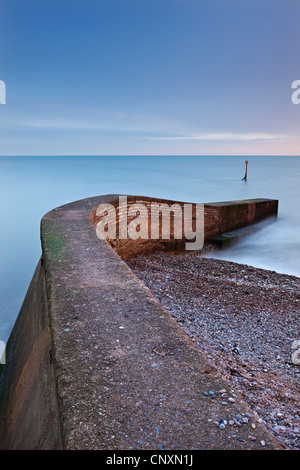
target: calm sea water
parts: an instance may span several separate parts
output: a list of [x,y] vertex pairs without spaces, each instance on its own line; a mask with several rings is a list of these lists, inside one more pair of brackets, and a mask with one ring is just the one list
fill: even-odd
[[245,170],[245,157],[230,156],[202,157],[193,156],[175,157],[136,157],[119,156],[117,157],[0,157],[0,214],[1,220],[0,245],[0,339],[6,341],[13,326],[37,263],[41,254],[40,241],[40,220],[45,213],[58,206],[83,198],[112,193],[143,195],[192,202],[213,202],[263,197],[279,199],[279,216],[276,222],[267,226],[259,232],[240,242],[224,252],[212,256],[273,270],[284,273],[300,276],[300,184],[300,157],[248,157],[248,182],[241,181]]

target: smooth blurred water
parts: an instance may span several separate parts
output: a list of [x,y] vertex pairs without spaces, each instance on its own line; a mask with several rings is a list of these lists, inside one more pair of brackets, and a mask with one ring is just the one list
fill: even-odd
[[6,341],[13,326],[41,253],[40,242],[40,220],[45,213],[58,206],[80,199],[109,193],[132,194],[157,197],[192,202],[213,202],[253,198],[272,198],[279,199],[279,216],[275,223],[270,225],[219,255],[214,256],[276,271],[300,276],[299,256],[300,252],[300,192],[299,188],[300,176],[300,157],[248,157],[248,182],[241,181],[245,170],[245,157],[229,156],[202,157],[192,156],[88,157],[82,157],[0,157],[0,214],[1,220],[0,245],[0,339]]

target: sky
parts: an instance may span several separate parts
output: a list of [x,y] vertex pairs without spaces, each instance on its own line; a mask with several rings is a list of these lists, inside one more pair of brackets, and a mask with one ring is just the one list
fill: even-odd
[[300,79],[300,27],[300,0],[21,0],[0,0],[0,79],[6,83],[6,104],[0,104],[0,155],[296,155],[300,155],[300,106],[292,103],[292,82]]

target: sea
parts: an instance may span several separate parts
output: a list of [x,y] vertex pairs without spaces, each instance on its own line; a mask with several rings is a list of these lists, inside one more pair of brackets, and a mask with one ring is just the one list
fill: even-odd
[[[0,340],[6,342],[12,329],[41,253],[40,234],[40,221],[44,214],[57,207],[79,199],[108,194],[126,194],[147,196],[189,202],[205,203],[256,198],[272,198],[280,200],[278,218],[272,223],[265,225],[258,231],[223,251],[213,252],[209,256],[267,269],[300,277],[300,157],[275,156],[169,156],[36,156],[0,157]],[[246,158],[248,162],[248,181],[243,181]]]

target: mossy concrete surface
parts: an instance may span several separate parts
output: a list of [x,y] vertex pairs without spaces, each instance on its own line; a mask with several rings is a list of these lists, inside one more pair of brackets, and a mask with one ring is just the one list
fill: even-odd
[[[235,401],[224,406],[219,390],[224,389],[230,392],[231,386],[193,345],[177,323],[105,240],[98,239],[91,217],[91,212],[98,204],[115,199],[116,194],[77,201],[47,213],[41,222],[42,262],[38,268],[14,330],[8,354],[9,360],[1,380],[2,394],[0,439],[2,448],[42,448],[126,450],[133,449],[169,450],[222,449],[279,449],[280,447],[262,424],[252,417],[257,427],[241,426],[238,430],[238,440],[229,425],[222,431],[214,422],[237,414],[252,413],[238,395]],[[215,391],[215,399],[208,398],[205,393]]]

